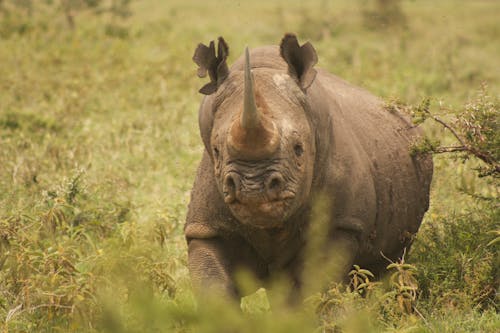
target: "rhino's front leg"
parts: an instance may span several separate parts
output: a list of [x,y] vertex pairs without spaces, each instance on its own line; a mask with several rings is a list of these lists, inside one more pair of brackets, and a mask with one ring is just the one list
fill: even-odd
[[208,291],[212,293],[227,295],[237,297],[237,292],[232,277],[232,260],[230,256],[230,250],[221,238],[210,238],[208,239],[192,239],[188,240],[188,267],[195,292],[198,294]]
[[252,247],[248,245],[244,239],[235,235],[232,237],[224,238],[217,234],[217,232],[209,226],[197,223],[193,223],[186,226],[185,233],[188,243],[188,266],[195,291],[200,296],[206,292],[237,298],[241,295],[242,291],[238,287],[234,275],[242,269],[250,273],[257,279],[261,280],[265,279],[268,273],[267,265],[259,257]]

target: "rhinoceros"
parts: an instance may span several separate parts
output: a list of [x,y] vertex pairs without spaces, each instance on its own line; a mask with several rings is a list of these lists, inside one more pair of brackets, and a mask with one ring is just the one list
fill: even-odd
[[[386,258],[396,260],[411,243],[429,206],[429,193],[433,167],[431,156],[410,154],[410,147],[422,134],[404,115],[386,109],[382,100],[334,75],[314,67],[318,60],[316,51],[310,42],[300,45],[295,35],[286,33],[279,46],[266,46],[247,50],[229,69],[226,63],[229,48],[223,38],[219,37],[216,50],[214,40],[208,46],[199,44],[193,57],[200,78],[209,76],[210,81],[199,90],[204,96],[199,109],[199,124],[204,150],[193,186],[184,230],[188,246],[188,267],[195,290],[218,290],[225,294],[240,296],[240,291],[235,280],[235,272],[240,268],[246,269],[259,279],[264,281],[278,272],[289,277],[295,290],[301,289],[308,258],[304,253],[308,243],[308,232],[315,223],[322,223],[325,241],[323,261],[337,260],[342,272],[330,278],[342,281],[354,263],[379,273],[387,266]],[[328,218],[315,220],[311,215],[318,197],[326,198]]]

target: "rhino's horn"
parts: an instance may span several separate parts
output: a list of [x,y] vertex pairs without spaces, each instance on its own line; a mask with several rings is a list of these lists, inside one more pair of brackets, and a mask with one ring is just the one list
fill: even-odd
[[254,87],[253,76],[251,72],[249,53],[248,46],[245,50],[245,60],[244,83],[244,104],[243,111],[240,118],[240,124],[243,129],[254,129],[259,127],[261,119],[256,103],[254,91]]
[[248,47],[245,51],[244,85],[243,108],[240,114],[239,121],[236,119],[233,123],[229,134],[228,141],[230,154],[246,159],[260,159],[269,156],[275,152],[279,144],[279,133],[274,122],[268,115],[269,110],[253,79],[250,65],[250,61]]

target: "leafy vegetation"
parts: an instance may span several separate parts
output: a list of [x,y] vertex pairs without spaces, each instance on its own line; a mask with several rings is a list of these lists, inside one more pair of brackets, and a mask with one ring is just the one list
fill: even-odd
[[461,153],[462,160],[466,160],[473,156],[486,164],[477,168],[480,177],[491,176],[498,177],[500,173],[500,125],[498,115],[498,111],[500,104],[498,98],[492,98],[487,93],[486,87],[482,87],[476,99],[466,104],[462,110],[454,111],[441,107],[441,114],[444,108],[448,115],[454,118],[450,124],[430,111],[431,104],[430,99],[426,98],[417,106],[408,106],[398,101],[386,105],[387,110],[391,112],[397,111],[408,114],[412,117],[414,124],[419,125],[428,119],[434,121],[450,132],[457,144],[450,146],[441,146],[439,140],[432,140],[426,137],[420,142],[416,142],[411,149],[412,154],[425,153]]
[[[361,1],[355,2],[300,1],[206,2],[192,0],[94,1],[0,1],[0,331],[5,332],[309,332],[313,331],[336,332],[498,332],[500,328],[500,273],[498,183],[499,139],[498,123],[499,53],[498,3],[493,1]],[[198,89],[203,85],[190,58],[196,45],[223,35],[231,47],[230,64],[245,47],[277,43],[286,31],[298,32],[300,39],[314,42],[322,67],[389,100],[388,109],[408,110],[427,133],[427,141],[415,145],[414,152],[436,152],[431,207],[412,248],[400,262],[388,263],[388,275],[381,281],[374,281],[371,273],[355,265],[348,285],[331,285],[327,290],[309,295],[301,306],[290,308],[281,303],[279,283],[274,290],[261,289],[242,299],[240,307],[215,298],[198,304],[193,298],[186,266],[186,249],[182,228],[194,173],[203,149],[197,126]]]

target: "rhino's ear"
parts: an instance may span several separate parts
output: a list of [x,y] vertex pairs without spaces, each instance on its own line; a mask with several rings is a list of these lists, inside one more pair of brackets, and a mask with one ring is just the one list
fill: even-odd
[[210,82],[204,86],[198,91],[201,93],[207,95],[214,93],[228,75],[229,73],[228,67],[226,61],[229,51],[227,44],[222,37],[218,37],[218,49],[216,55],[214,41],[210,42],[209,46],[200,43],[196,49],[192,59],[199,66],[197,75],[201,78],[206,77],[208,71]]
[[312,44],[308,42],[300,46],[298,42],[297,37],[293,34],[286,34],[283,38],[280,45],[280,54],[287,63],[289,68],[290,75],[296,78],[303,90],[307,89],[313,82],[317,73],[313,66],[317,63],[318,59],[316,52]]

